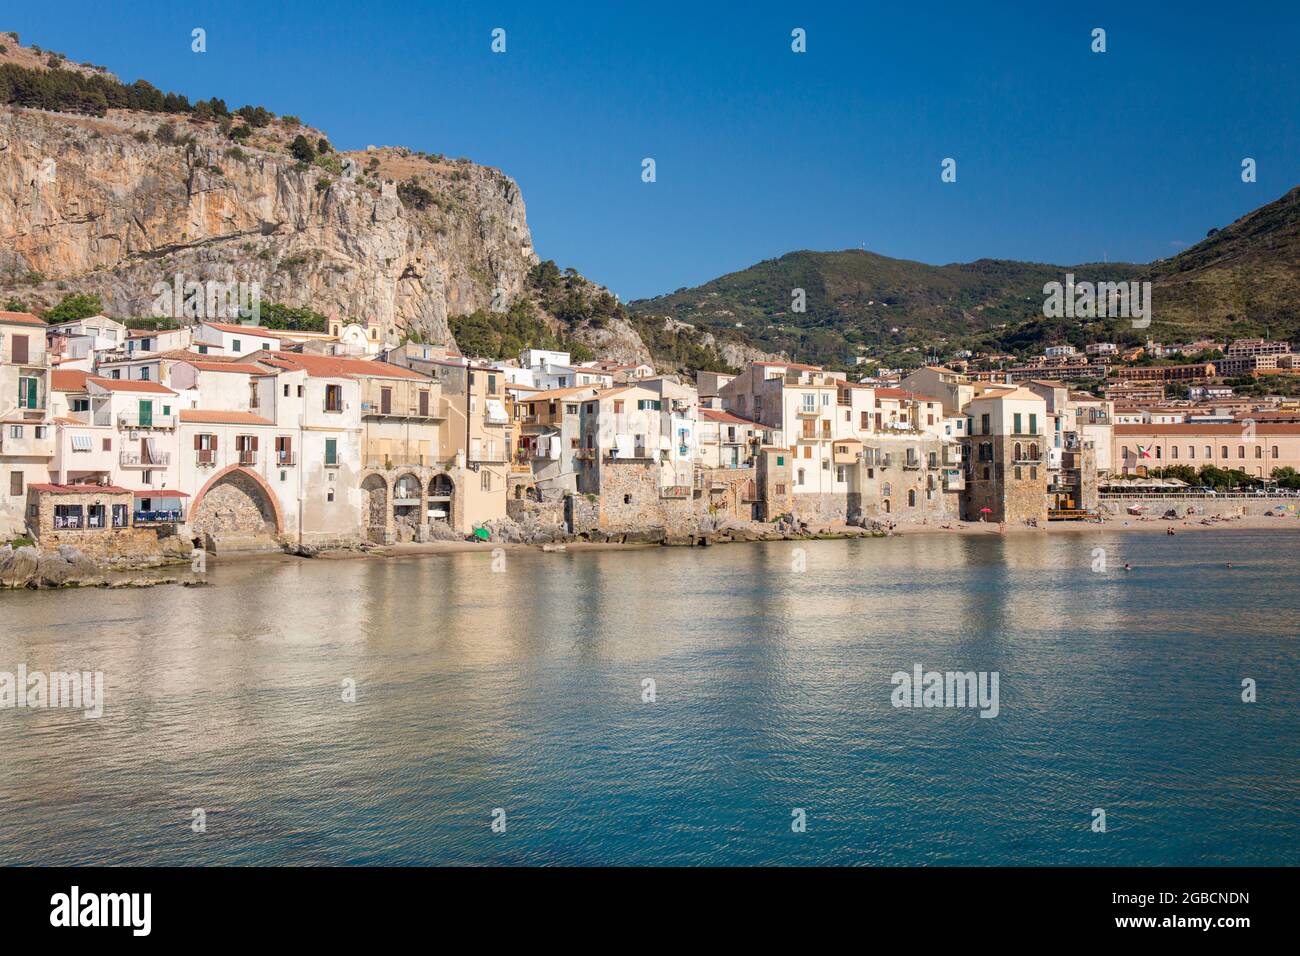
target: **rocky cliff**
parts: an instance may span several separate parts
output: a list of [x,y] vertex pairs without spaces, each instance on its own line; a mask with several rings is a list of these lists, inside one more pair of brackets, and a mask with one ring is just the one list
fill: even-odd
[[489,307],[497,289],[508,303],[521,295],[535,257],[519,187],[498,170],[393,148],[327,154],[329,162],[304,162],[287,151],[288,141],[304,132],[313,144],[322,136],[294,121],[280,118],[237,145],[213,122],[123,109],[92,117],[0,105],[0,292],[38,309],[56,303],[69,291],[99,294],[108,314],[123,317],[151,315],[157,282],[171,282],[178,272],[186,280],[259,282],[263,300],[345,317],[377,317],[390,335],[413,334],[440,345],[451,340],[447,316]]

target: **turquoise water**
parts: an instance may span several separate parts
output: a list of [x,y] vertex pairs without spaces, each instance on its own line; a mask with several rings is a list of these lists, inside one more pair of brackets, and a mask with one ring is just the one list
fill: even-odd
[[[0,593],[0,671],[78,668],[106,673],[105,716],[90,721],[71,711],[0,710],[0,863],[574,864],[1300,864],[1297,626],[1300,534],[1218,533],[980,537],[922,536],[803,544],[788,543],[593,553],[509,553],[503,574],[484,553],[385,560],[214,563],[210,589]],[[919,663],[927,669],[998,672],[1000,714],[987,720],[971,709],[894,709],[890,675]],[[1257,681],[1259,702],[1241,702],[1241,679]],[[1089,829],[1096,807],[1106,809],[1107,833]],[[1092,572],[1096,547],[1106,548],[1109,571]],[[192,809],[206,811],[206,833],[191,831]],[[806,811],[807,832],[791,831],[793,809]],[[505,809],[505,833],[492,832],[493,808]],[[644,678],[655,680],[656,702],[642,702]],[[347,679],[356,682],[356,702],[340,699]]]

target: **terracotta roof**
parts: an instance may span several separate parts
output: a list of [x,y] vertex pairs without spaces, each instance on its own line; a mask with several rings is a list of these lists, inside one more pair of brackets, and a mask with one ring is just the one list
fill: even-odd
[[280,352],[273,352],[263,357],[254,359],[270,367],[287,370],[302,370],[312,377],[340,378],[371,377],[396,378],[424,381],[429,381],[429,377],[408,368],[374,360]]
[[186,332],[190,329],[182,327],[183,328],[161,329],[147,330],[139,329],[128,330],[128,338],[145,338],[168,334]]
[[877,387],[875,391],[876,397],[891,398],[908,398],[923,402],[941,404],[940,399],[907,389],[891,387]]
[[[1242,422],[1232,423],[1212,423],[1118,424],[1113,426],[1115,436],[1167,435],[1172,436],[1215,435],[1244,437]],[[1253,427],[1256,435],[1300,435],[1300,422],[1257,422]]]
[[53,370],[51,374],[51,387],[53,391],[70,392],[79,392],[86,390],[86,381],[91,377],[89,372],[77,370]]
[[92,383],[106,390],[116,392],[135,392],[172,395],[177,395],[178,393],[158,383],[150,381],[88,377],[87,382]]
[[130,490],[116,486],[105,486],[93,484],[76,484],[68,485],[46,484],[31,484],[27,488],[54,494],[131,494]]
[[701,408],[698,415],[703,419],[711,421],[747,425],[757,427],[764,427],[760,423],[740,417],[728,411],[717,409]]
[[133,492],[136,498],[170,498],[191,497],[188,493],[177,490],[166,490],[144,489]]
[[184,423],[215,424],[242,424],[268,426],[273,426],[275,422],[247,411],[214,410],[210,409],[181,409],[180,414],[180,420]]
[[232,334],[245,334],[273,338],[280,338],[280,331],[260,326],[239,325],[211,322],[203,322],[202,325]]
[[[573,396],[577,393],[592,393],[597,391],[597,386],[591,385],[573,386],[545,391],[517,399],[522,403],[529,403],[537,401],[549,401]],[[595,397],[593,393],[590,397]]]
[[219,362],[184,360],[186,364],[202,371],[235,373],[253,375],[264,375],[268,374],[264,369],[256,365],[239,363],[235,361]]
[[0,311],[0,323],[28,325],[43,327],[47,327],[47,323],[33,314],[22,312]]

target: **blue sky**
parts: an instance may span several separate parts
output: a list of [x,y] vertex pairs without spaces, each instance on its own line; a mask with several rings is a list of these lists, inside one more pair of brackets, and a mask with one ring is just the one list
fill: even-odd
[[[232,106],[252,102],[323,127],[341,149],[388,144],[460,156],[501,168],[520,182],[537,250],[632,299],[672,291],[792,250],[854,248],[936,263],[992,257],[1067,263],[1165,258],[1300,182],[1300,3],[799,4],[613,3],[602,4],[249,2],[104,4],[66,0],[56,5],[7,4],[0,25],[31,42],[195,98],[220,95]],[[209,52],[191,53],[190,30],[205,28]],[[1107,29],[1107,53],[1090,52],[1092,28]],[[943,158],[957,159],[957,182],[940,183]],[[1242,158],[1257,160],[1258,182],[1241,182]],[[507,53],[491,53],[491,30],[506,29]],[[657,183],[641,182],[642,158],[656,159]],[[807,53],[790,51],[794,27],[807,30]]]

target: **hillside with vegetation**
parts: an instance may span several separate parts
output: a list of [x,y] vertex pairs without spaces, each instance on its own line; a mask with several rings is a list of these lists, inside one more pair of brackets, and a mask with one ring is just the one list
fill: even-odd
[[[915,365],[932,353],[940,357],[962,348],[1024,355],[1055,343],[1082,345],[1102,338],[1136,345],[1149,337],[1168,342],[1201,338],[1269,335],[1295,338],[1300,332],[1300,188],[1221,229],[1214,229],[1204,241],[1174,257],[1149,264],[1096,263],[1067,266],[992,259],[937,266],[855,250],[832,252],[797,251],[691,288],[628,304],[633,314],[648,319],[669,318],[740,337],[757,348],[812,362],[843,365],[859,355],[874,357],[886,365]],[[1080,282],[1151,280],[1154,308],[1150,329],[1134,329],[1127,319],[1045,318],[1043,284],[1063,280],[1068,271]],[[792,310],[794,289],[804,289],[805,312]]]

